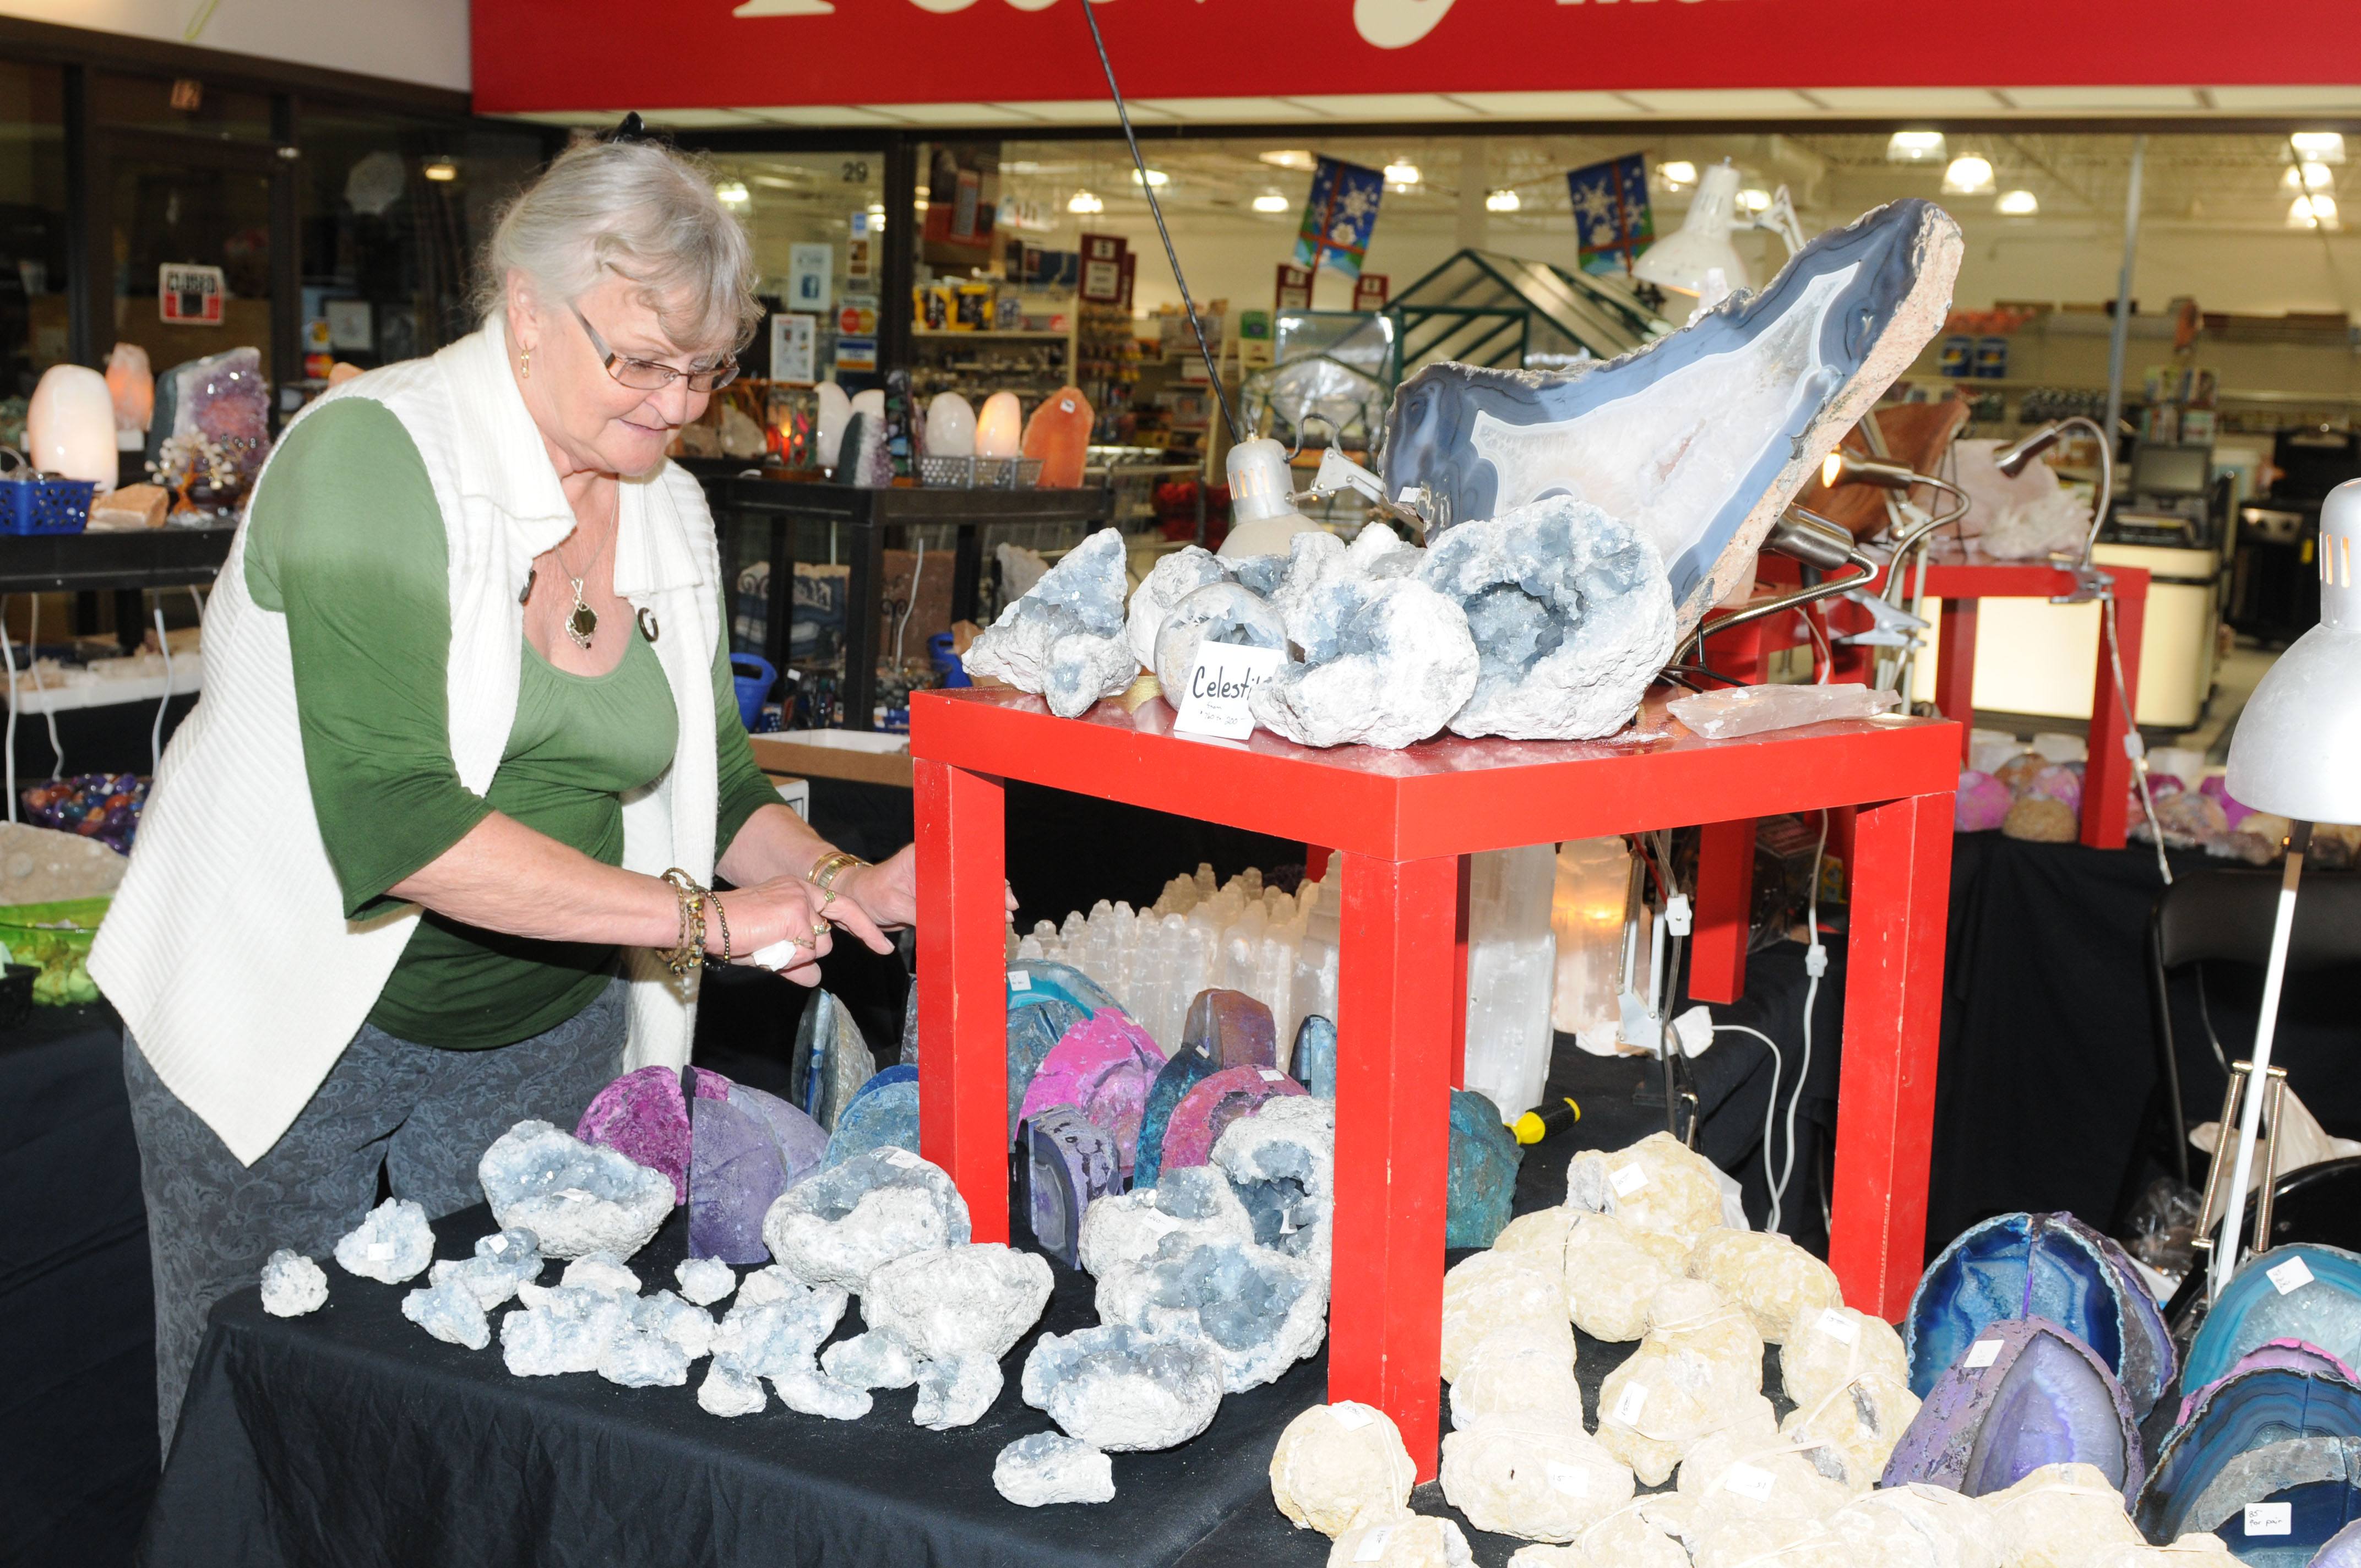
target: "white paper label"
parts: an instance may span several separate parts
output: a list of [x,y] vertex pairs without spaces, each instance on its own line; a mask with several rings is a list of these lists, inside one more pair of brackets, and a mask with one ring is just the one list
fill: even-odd
[[368,1244],[366,1251],[367,1261],[379,1262],[390,1260],[395,1255],[397,1249],[394,1244],[383,1242]]
[[1981,1340],[1971,1344],[1964,1358],[1963,1365],[1970,1369],[1979,1369],[1988,1367],[1995,1364],[2003,1348],[2003,1342],[1996,1340]]
[[884,1157],[886,1163],[899,1168],[907,1169],[917,1168],[921,1162],[919,1157],[905,1149],[895,1147],[887,1150]]
[[1260,1080],[1265,1082],[1277,1082],[1281,1080],[1284,1075],[1270,1068],[1262,1068],[1257,1069]]
[[1256,725],[1247,706],[1247,693],[1285,662],[1283,651],[1207,641],[1202,644],[1183,692],[1165,694],[1177,709],[1174,730],[1235,740],[1248,739]]
[[1647,1401],[1650,1393],[1644,1386],[1634,1383],[1627,1385],[1619,1396],[1612,1411],[1613,1419],[1626,1425],[1635,1424]]
[[1854,1345],[1859,1342],[1859,1325],[1840,1309],[1824,1309],[1816,1324],[1817,1331],[1844,1344]]
[[2314,1277],[2301,1256],[2294,1256],[2268,1268],[2265,1274],[2280,1295],[2287,1295],[2314,1281]]
[[1616,1168],[1610,1172],[1610,1184],[1617,1197],[1629,1197],[1645,1186],[1647,1182],[1646,1171],[1635,1162]]
[[1031,977],[1027,971],[1008,971],[1006,977],[1008,990],[1019,992],[1028,992],[1031,988]]
[[1587,1496],[1587,1474],[1577,1466],[1554,1460],[1546,1462],[1545,1470],[1548,1485],[1552,1490],[1570,1497],[1583,1497]]
[[1332,1407],[1332,1415],[1338,1425],[1346,1431],[1356,1431],[1369,1425],[1374,1418],[1366,1408],[1351,1404],[1341,1404]]
[[1743,1463],[1731,1464],[1724,1474],[1723,1484],[1727,1490],[1756,1501],[1767,1501],[1773,1487],[1773,1477],[1771,1473]]
[[1356,1547],[1353,1560],[1357,1563],[1373,1563],[1382,1559],[1396,1527],[1388,1525],[1374,1528],[1367,1531]]
[[494,1255],[504,1253],[509,1245],[504,1234],[497,1234],[488,1239],[488,1246]]
[[2285,1536],[2291,1533],[2291,1503],[2282,1502],[2249,1503],[2244,1507],[2244,1534],[2249,1538],[2262,1536]]

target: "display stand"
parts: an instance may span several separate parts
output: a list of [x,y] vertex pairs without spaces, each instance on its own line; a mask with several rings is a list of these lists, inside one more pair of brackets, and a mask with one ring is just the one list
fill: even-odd
[[1842,805],[1859,807],[1830,1260],[1850,1303],[1891,1321],[1902,1313],[1921,1270],[1958,733],[1947,721],[1899,718],[1824,724],[1717,743],[1697,739],[1651,702],[1637,730],[1598,743],[1442,740],[1400,751],[1304,748],[1260,732],[1244,743],[1176,736],[1166,703],[1102,703],[1078,720],[1056,718],[1036,696],[973,690],[916,694],[912,708],[919,904],[922,1153],[950,1174],[970,1204],[979,1241],[1003,1240],[1010,1177],[1005,1027],[1003,781],[1023,781],[1331,847],[1342,864],[1335,1209],[1329,1347],[1331,1395],[1384,1408],[1399,1426],[1422,1479],[1436,1474],[1449,1087],[1458,1080],[1466,992],[1454,956],[1465,857],[1475,852]]

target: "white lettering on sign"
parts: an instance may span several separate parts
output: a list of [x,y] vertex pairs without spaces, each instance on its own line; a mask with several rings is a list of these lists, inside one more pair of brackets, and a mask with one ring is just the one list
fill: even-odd
[[1587,1474],[1579,1467],[1558,1461],[1546,1461],[1545,1470],[1548,1485],[1553,1490],[1570,1497],[1587,1497]]
[[1331,1407],[1331,1412],[1337,1424],[1346,1431],[1357,1431],[1371,1424],[1374,1418],[1367,1409],[1358,1405],[1347,1403]]
[[1817,1331],[1846,1345],[1857,1344],[1859,1338],[1859,1325],[1840,1309],[1831,1308],[1823,1310],[1816,1323]]
[[1455,0],[1354,0],[1353,24],[1364,41],[1378,49],[1398,49],[1418,42],[1429,34],[1451,10]]
[[1006,975],[1007,985],[1010,990],[1020,992],[1029,992],[1032,983],[1029,972],[1011,970]]
[[1617,1197],[1630,1197],[1647,1184],[1647,1175],[1643,1168],[1636,1163],[1631,1163],[1610,1171],[1610,1184]]
[[1767,1501],[1773,1485],[1773,1475],[1769,1472],[1743,1463],[1735,1463],[1723,1475],[1723,1486],[1730,1491],[1756,1501]]
[[2244,1508],[2243,1526],[2245,1535],[2250,1538],[2263,1536],[2284,1536],[2291,1534],[2291,1503],[2282,1501],[2246,1504]]
[[1636,1423],[1648,1400],[1649,1391],[1643,1385],[1633,1383],[1626,1386],[1619,1396],[1612,1411],[1613,1419],[1627,1426]]
[[2004,1346],[2000,1340],[1980,1340],[1972,1344],[1966,1354],[1962,1364],[1969,1369],[1979,1369],[1988,1367],[1995,1364]]
[[1165,695],[1177,709],[1174,731],[1240,740],[1248,738],[1256,726],[1247,706],[1247,694],[1284,662],[1283,650],[1248,647],[1208,641],[1202,644],[1182,693]]
[[1356,1547],[1353,1560],[1357,1563],[1372,1563],[1379,1561],[1383,1556],[1396,1527],[1389,1525],[1375,1527],[1367,1531]]
[[2314,1277],[2301,1255],[2291,1257],[2266,1270],[2266,1275],[2279,1294],[2286,1295],[2313,1282]]

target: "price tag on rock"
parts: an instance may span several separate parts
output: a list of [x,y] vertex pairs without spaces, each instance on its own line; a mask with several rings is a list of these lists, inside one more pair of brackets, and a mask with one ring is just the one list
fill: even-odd
[[1396,1527],[1387,1525],[1373,1528],[1366,1533],[1355,1551],[1353,1560],[1356,1563],[1373,1563],[1381,1560]]
[[1371,1413],[1362,1406],[1348,1403],[1332,1406],[1332,1413],[1337,1424],[1346,1431],[1356,1431],[1369,1425],[1373,1419]]
[[1616,1168],[1610,1172],[1610,1184],[1618,1198],[1628,1198],[1647,1185],[1647,1175],[1643,1168],[1636,1163],[1630,1163]]
[[2291,1257],[2266,1270],[2266,1275],[2279,1294],[2286,1295],[2313,1282],[2314,1277],[2301,1255]]
[[1283,650],[1248,647],[1208,641],[1202,644],[1183,692],[1165,694],[1176,709],[1175,731],[1237,740],[1248,739],[1256,726],[1247,707],[1247,693],[1285,662]]
[[1970,1369],[1980,1369],[1989,1367],[1995,1364],[2004,1346],[2000,1340],[1980,1340],[1972,1344],[1965,1354],[1963,1365]]
[[1645,1407],[1650,1392],[1643,1385],[1633,1383],[1626,1386],[1619,1395],[1612,1410],[1613,1419],[1628,1426],[1635,1423]]
[[1575,1497],[1587,1497],[1587,1474],[1579,1467],[1559,1461],[1546,1461],[1545,1469],[1547,1482],[1552,1490]]
[[1257,1069],[1259,1080],[1264,1082],[1277,1082],[1281,1080],[1284,1075],[1275,1069],[1268,1068],[1261,1068]]
[[488,1239],[487,1245],[494,1255],[504,1253],[509,1245],[504,1234],[496,1234]]
[[1857,1344],[1860,1332],[1858,1323],[1849,1317],[1842,1309],[1831,1308],[1823,1310],[1816,1323],[1817,1331],[1848,1346]]
[[1768,1500],[1774,1481],[1771,1473],[1743,1463],[1735,1463],[1723,1474],[1723,1485],[1727,1490],[1758,1502]]
[[1031,978],[1029,972],[1012,970],[1005,973],[1008,990],[1018,992],[1029,992],[1031,988]]
[[2291,1503],[2284,1502],[2250,1503],[2245,1506],[2243,1519],[2244,1533],[2247,1538],[2291,1535]]
[[368,1244],[366,1250],[367,1260],[372,1262],[380,1262],[390,1260],[396,1255],[397,1247],[391,1243],[379,1242]]

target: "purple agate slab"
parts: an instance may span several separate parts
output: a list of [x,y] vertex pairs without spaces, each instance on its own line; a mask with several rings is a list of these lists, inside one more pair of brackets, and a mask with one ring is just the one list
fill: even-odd
[[1120,1170],[1127,1177],[1135,1161],[1148,1092],[1165,1062],[1152,1037],[1117,1009],[1101,1009],[1082,1023],[1073,1025],[1042,1061],[1026,1092],[1019,1119],[1030,1123],[1042,1112],[1058,1105],[1071,1106],[1109,1135],[1117,1149]]
[[[661,1171],[672,1180],[678,1203],[688,1201],[691,1136],[689,1112],[679,1070],[653,1065],[627,1073],[611,1081],[594,1097],[578,1122],[575,1135],[585,1143],[612,1147],[635,1162]],[[718,1099],[729,1094],[730,1080],[699,1068],[686,1069],[698,1099]]]
[[1223,1069],[1195,1084],[1179,1102],[1167,1126],[1161,1149],[1160,1172],[1208,1164],[1213,1145],[1232,1124],[1252,1114],[1271,1099],[1289,1095],[1304,1096],[1308,1091],[1291,1078],[1268,1066],[1240,1066]]
[[2002,1490],[2046,1464],[2080,1463],[2093,1464],[2131,1501],[2145,1476],[2143,1453],[2129,1401],[2104,1361],[2075,1334],[2046,1320],[2029,1317],[1993,1322],[1982,1329],[1936,1382],[1894,1450],[1880,1485],[1888,1487],[1925,1482],[1976,1497]]
[[765,1263],[770,1255],[760,1233],[763,1217],[778,1196],[820,1168],[829,1137],[810,1116],[777,1097],[742,1084],[730,1083],[723,1099],[699,1095],[693,1109],[693,1149],[689,1182],[689,1255],[740,1265]]

